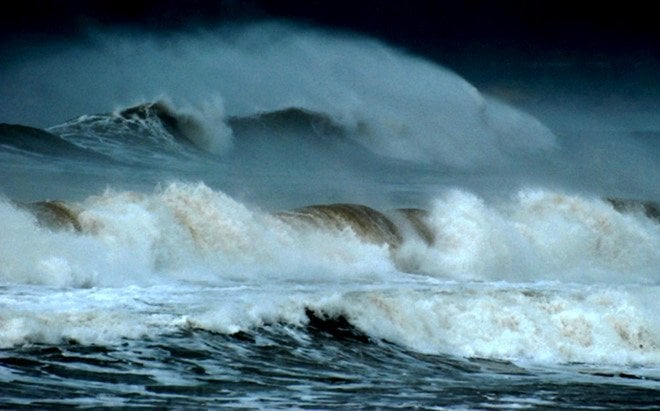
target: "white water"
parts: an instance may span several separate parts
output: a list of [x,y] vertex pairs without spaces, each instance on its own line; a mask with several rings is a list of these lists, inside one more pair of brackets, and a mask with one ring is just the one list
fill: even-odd
[[512,281],[551,280],[586,283],[656,283],[660,279],[659,226],[642,215],[622,214],[614,210],[612,206],[599,199],[539,190],[521,190],[510,202],[496,206],[487,204],[477,196],[458,190],[452,190],[434,201],[431,208],[430,225],[437,237],[435,244],[429,247],[414,241],[406,243],[398,254],[404,265],[413,270],[460,280],[503,280]]
[[344,315],[360,330],[377,339],[382,338],[417,351],[543,363],[584,362],[588,363],[657,366],[660,362],[660,323],[657,316],[660,266],[659,225],[641,214],[621,214],[600,200],[539,190],[522,192],[503,204],[489,204],[474,194],[453,190],[434,200],[428,222],[438,241],[431,247],[410,236],[398,250],[361,241],[350,229],[334,232],[289,226],[275,217],[200,184],[170,184],[149,194],[110,191],[77,204],[82,233],[54,232],[38,226],[33,216],[3,201],[0,206],[4,242],[0,243],[0,279],[3,289],[0,305],[0,347],[73,339],[86,343],[112,343],[124,338],[152,336],[192,327],[230,334],[277,321],[302,326],[306,321],[305,306],[332,315]]

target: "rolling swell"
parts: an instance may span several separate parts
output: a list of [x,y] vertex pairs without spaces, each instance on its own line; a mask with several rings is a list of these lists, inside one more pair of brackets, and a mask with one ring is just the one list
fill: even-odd
[[98,153],[86,149],[63,139],[59,136],[44,130],[22,125],[4,124],[0,124],[0,146],[8,146],[22,151],[27,153],[43,155],[51,157],[58,157],[80,159],[102,161],[107,161],[109,158]]
[[311,172],[320,172],[321,176],[329,174],[331,180],[336,180],[338,170],[349,171],[344,178],[348,182],[354,179],[349,170],[372,170],[374,165],[382,164],[380,156],[359,142],[355,137],[355,131],[349,129],[329,113],[320,111],[309,110],[302,107],[292,106],[277,110],[260,112],[248,115],[228,117],[226,121],[233,134],[232,150],[225,160],[232,161],[238,167],[248,166],[248,172],[257,169],[265,169],[269,172],[286,174],[298,178]]
[[338,123],[333,120],[329,115],[297,107],[290,107],[279,110],[262,112],[253,115],[243,116],[236,116],[228,118],[227,122],[235,132],[241,134],[256,130],[267,131],[287,131],[294,132],[298,131],[309,132],[319,135],[333,134],[340,135],[345,133],[344,128]]
[[128,108],[112,113],[93,115],[85,115],[57,126],[51,127],[48,131],[79,146],[124,162],[140,164],[148,164],[154,160],[197,156],[204,149],[195,145],[193,136],[203,134],[203,126],[182,114],[178,114],[164,102],[157,101]]
[[160,123],[164,129],[178,141],[184,143],[192,145],[192,142],[182,129],[185,120],[177,115],[175,111],[163,101],[158,101],[151,103],[147,103],[127,108],[119,111],[118,115],[128,121],[148,121]]
[[109,158],[131,163],[148,164],[159,158],[199,159],[206,154],[224,154],[234,145],[231,155],[259,157],[259,149],[264,150],[264,158],[279,150],[285,155],[290,155],[291,143],[301,149],[301,144],[309,146],[310,155],[314,155],[319,142],[328,141],[332,144],[341,142],[363,155],[366,150],[346,140],[347,131],[327,114],[294,107],[242,116],[232,116],[215,120],[212,124],[203,116],[215,116],[191,109],[178,108],[163,99],[122,109],[112,113],[85,115],[48,129],[47,131],[20,125],[0,125],[0,143],[26,151],[54,156],[84,156],[88,159]]
[[[179,107],[164,98],[103,114],[85,115],[50,128],[39,135],[32,129],[29,144],[21,143],[24,150],[32,150],[42,153],[48,152],[48,145],[36,144],[57,137],[71,150],[84,151],[125,163],[162,166],[164,161],[206,161],[209,153],[214,157],[211,161],[242,163],[249,162],[276,168],[290,162],[303,169],[320,165],[330,168],[342,167],[357,168],[379,164],[385,158],[400,166],[402,160],[409,164],[416,164],[412,159],[401,159],[373,144],[378,138],[378,127],[359,117],[350,122],[337,114],[298,106],[291,106],[248,114],[225,116],[222,106]],[[409,150],[416,149],[413,141],[407,142],[407,138],[395,139]],[[50,155],[60,155],[62,150],[52,149]],[[450,141],[437,141],[434,146],[443,146]],[[408,128],[398,125],[402,134]],[[13,137],[13,145],[18,144]]]

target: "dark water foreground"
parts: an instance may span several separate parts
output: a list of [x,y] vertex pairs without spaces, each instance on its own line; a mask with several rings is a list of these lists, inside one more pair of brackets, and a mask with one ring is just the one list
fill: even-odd
[[355,409],[361,408],[402,409],[657,409],[659,379],[577,364],[555,367],[551,369],[523,368],[508,362],[417,354],[387,343],[373,341],[349,328],[343,320],[328,321],[313,317],[308,328],[272,326],[250,334],[245,333],[229,336],[201,331],[193,331],[143,340],[128,340],[117,346],[65,344],[61,345],[36,345],[0,351],[0,403],[9,408],[100,407],[160,407],[252,409],[256,408]]

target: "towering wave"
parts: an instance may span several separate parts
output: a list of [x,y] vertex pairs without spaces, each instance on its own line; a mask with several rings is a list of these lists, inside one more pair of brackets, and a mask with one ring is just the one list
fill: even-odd
[[[227,26],[202,33],[160,36],[144,33],[103,32],[91,35],[84,44],[72,44],[35,57],[25,64],[17,63],[1,67],[0,93],[7,98],[0,103],[0,119],[43,127],[76,146],[127,162],[190,169],[190,165],[207,161],[198,151],[221,157],[230,169],[258,158],[260,163],[294,163],[304,169],[317,164],[346,169],[388,161],[392,164],[425,167],[433,172],[437,182],[441,172],[453,185],[466,186],[465,174],[477,175],[471,190],[483,183],[489,189],[515,189],[530,184],[594,192],[603,196],[637,197],[657,200],[655,155],[657,148],[649,139],[619,137],[601,128],[591,134],[581,133],[585,118],[552,114],[566,112],[565,107],[543,107],[557,134],[533,117],[493,97],[483,94],[460,76],[435,63],[363,37],[310,29],[286,23]],[[533,95],[521,88],[522,102],[545,101],[545,91]],[[193,177],[209,182],[216,178],[209,168]],[[617,117],[600,110],[592,122]],[[644,123],[645,133],[654,133],[652,115]],[[497,184],[486,180],[493,174]],[[185,164],[174,164],[183,156]],[[325,156],[324,162],[310,159]]]
[[[190,108],[173,112],[172,106],[159,103],[148,105],[169,129],[175,121],[178,132],[198,146],[213,152],[222,152],[230,146],[229,129],[223,121],[226,117],[249,117],[294,109],[320,114],[344,129],[351,138],[374,152],[388,157],[416,162],[435,163],[466,169],[483,166],[508,164],[512,158],[553,150],[557,144],[553,133],[532,117],[502,103],[483,96],[465,80],[442,67],[367,39],[351,39],[338,35],[278,24],[263,24],[244,27],[228,27],[216,33],[165,38],[101,34],[93,39],[94,47],[74,46],[49,57],[34,61],[24,70],[5,69],[2,77],[22,86],[16,89],[6,82],[0,83],[0,91],[20,100],[38,94],[26,77],[39,70],[52,75],[43,79],[68,104],[47,101],[50,94],[41,96],[49,107],[48,116],[34,112],[23,121],[34,123],[60,123],[61,119],[87,113],[110,111],[108,106],[120,92],[123,102],[166,94],[179,105]],[[91,116],[49,130],[62,135],[78,135],[93,128],[101,119]],[[149,116],[142,116],[139,123],[131,110],[131,127],[147,128],[162,143],[167,143],[157,125],[149,123]],[[13,106],[2,105],[2,117],[22,118],[26,115],[13,112]]]

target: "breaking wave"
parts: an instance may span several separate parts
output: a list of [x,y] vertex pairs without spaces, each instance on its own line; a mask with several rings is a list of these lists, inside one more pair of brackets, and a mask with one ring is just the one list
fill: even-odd
[[[363,205],[351,204],[317,205],[271,213],[252,208],[202,184],[171,183],[152,194],[109,191],[100,196],[93,196],[80,203],[42,202],[20,205],[18,209],[4,202],[5,221],[14,222],[16,240],[35,244],[44,243],[43,252],[48,251],[50,245],[67,248],[66,241],[54,240],[59,236],[71,238],[72,243],[89,242],[107,250],[99,256],[127,253],[139,261],[139,269],[148,272],[167,272],[181,267],[184,261],[194,265],[198,260],[217,265],[212,271],[224,276],[228,264],[253,264],[249,272],[270,269],[277,272],[296,264],[327,271],[368,272],[380,267],[456,280],[499,280],[522,281],[557,280],[587,283],[655,283],[658,279],[656,269],[660,264],[657,215],[649,214],[657,206],[652,203],[628,203],[628,208],[621,208],[622,200],[601,200],[538,190],[524,190],[505,205],[489,204],[474,194],[454,189],[433,201],[429,209],[398,209],[379,211]],[[103,270],[108,261],[100,258],[87,268],[69,250],[66,257],[55,257],[75,278]],[[33,281],[28,273],[41,272],[35,266],[48,267],[38,256],[40,247],[29,250],[25,253],[36,254],[33,258],[21,258],[4,270],[4,276],[17,276],[16,267],[26,263],[28,268],[22,270],[28,283]],[[38,277],[47,283],[57,284],[58,275],[49,280],[47,276]],[[115,281],[108,277],[97,279],[103,284]]]
[[117,111],[109,114],[85,115],[57,126],[49,128],[48,132],[55,134],[70,143],[111,157],[138,163],[164,155],[195,156],[196,152],[190,152],[189,148],[195,149],[214,154],[219,154],[228,150],[231,145],[231,131],[224,123],[224,119],[221,114],[221,104],[217,103],[212,110],[209,106],[199,110],[188,108],[178,109],[166,100],[158,100],[152,103],[147,103]]
[[[94,344],[97,338],[132,338],[190,328],[232,334],[282,322],[297,327],[319,319],[342,318],[372,341],[390,341],[420,352],[539,362],[595,362],[611,364],[658,363],[659,325],[655,316],[657,302],[652,296],[658,285],[660,224],[634,203],[621,213],[608,201],[543,191],[523,191],[506,204],[490,204],[471,193],[453,190],[436,199],[428,210],[405,209],[379,211],[366,206],[350,204],[319,205],[272,213],[250,207],[202,184],[171,183],[150,194],[110,191],[78,203],[48,202],[29,204],[0,203],[0,215],[8,239],[0,249],[0,279],[3,284],[57,287],[49,292],[50,302],[33,303],[28,291],[23,302],[2,301],[7,308],[0,317],[2,347],[32,341],[53,342],[66,338]],[[140,286],[139,301],[131,302],[130,288]],[[160,315],[149,314],[155,306],[169,307]],[[107,299],[115,289],[124,296],[116,301]],[[73,311],[56,306],[67,298]],[[162,294],[176,302],[159,301]]]

